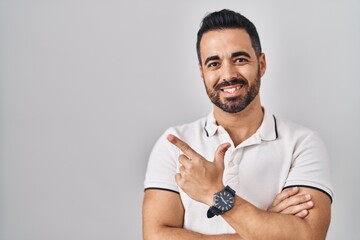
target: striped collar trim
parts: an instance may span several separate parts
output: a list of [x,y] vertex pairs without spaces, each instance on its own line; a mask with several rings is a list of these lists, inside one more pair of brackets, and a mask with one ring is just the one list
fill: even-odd
[[[259,128],[256,132],[255,134],[259,135],[260,139],[264,141],[270,141],[274,140],[278,138],[278,134],[277,121],[275,116],[271,114],[269,114],[264,110],[264,118],[262,123]],[[207,136],[208,137],[210,137],[215,135],[219,127],[214,116],[213,111],[208,115],[206,122],[205,120],[204,129]]]

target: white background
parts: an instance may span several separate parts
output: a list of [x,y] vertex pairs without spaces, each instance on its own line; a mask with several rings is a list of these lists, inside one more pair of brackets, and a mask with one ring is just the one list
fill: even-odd
[[215,1],[135,0],[129,1],[101,0],[23,0],[0,0],[0,240],[42,240],[141,239],[141,207],[143,192],[143,182],[148,156],[154,143],[166,128],[195,120],[207,114],[211,108],[198,73],[195,44],[199,24],[206,12],[228,8],[241,12],[257,26],[268,61],[268,69],[262,80],[262,104],[271,112],[317,130],[327,144],[332,162],[335,193],[331,226],[328,235],[328,239],[360,240],[359,218],[360,212],[359,172],[360,72],[360,2],[355,0],[321,1]]

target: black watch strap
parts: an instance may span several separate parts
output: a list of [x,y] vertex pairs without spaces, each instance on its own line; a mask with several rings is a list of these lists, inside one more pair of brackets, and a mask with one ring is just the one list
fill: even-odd
[[231,196],[235,196],[235,191],[227,185],[225,188],[225,190],[231,194],[233,195]]
[[216,214],[216,216],[221,215],[222,211],[214,206],[212,206],[208,209],[207,213],[207,217],[210,218],[214,217]]

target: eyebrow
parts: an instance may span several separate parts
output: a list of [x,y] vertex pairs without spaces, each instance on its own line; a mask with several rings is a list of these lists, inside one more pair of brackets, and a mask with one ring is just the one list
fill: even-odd
[[[231,54],[231,58],[242,56],[249,57],[247,58],[251,58],[250,54],[244,51],[237,51],[239,52],[235,52]],[[211,56],[207,58],[206,59],[204,63],[205,66],[209,61],[218,60],[221,58],[217,55],[213,56]]]
[[205,66],[209,61],[218,60],[220,59],[220,57],[216,55],[215,56],[211,56],[207,58],[206,59],[204,63]]
[[237,51],[239,52],[232,53],[231,56],[232,58],[241,56],[245,56],[249,58],[251,58],[250,54],[244,51]]

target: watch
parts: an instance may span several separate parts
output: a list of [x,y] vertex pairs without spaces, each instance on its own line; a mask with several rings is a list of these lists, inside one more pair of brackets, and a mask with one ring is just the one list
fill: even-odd
[[208,209],[207,214],[207,218],[211,218],[216,215],[220,215],[230,210],[234,205],[234,203],[235,191],[228,186],[227,186],[222,190],[214,194],[213,205]]

